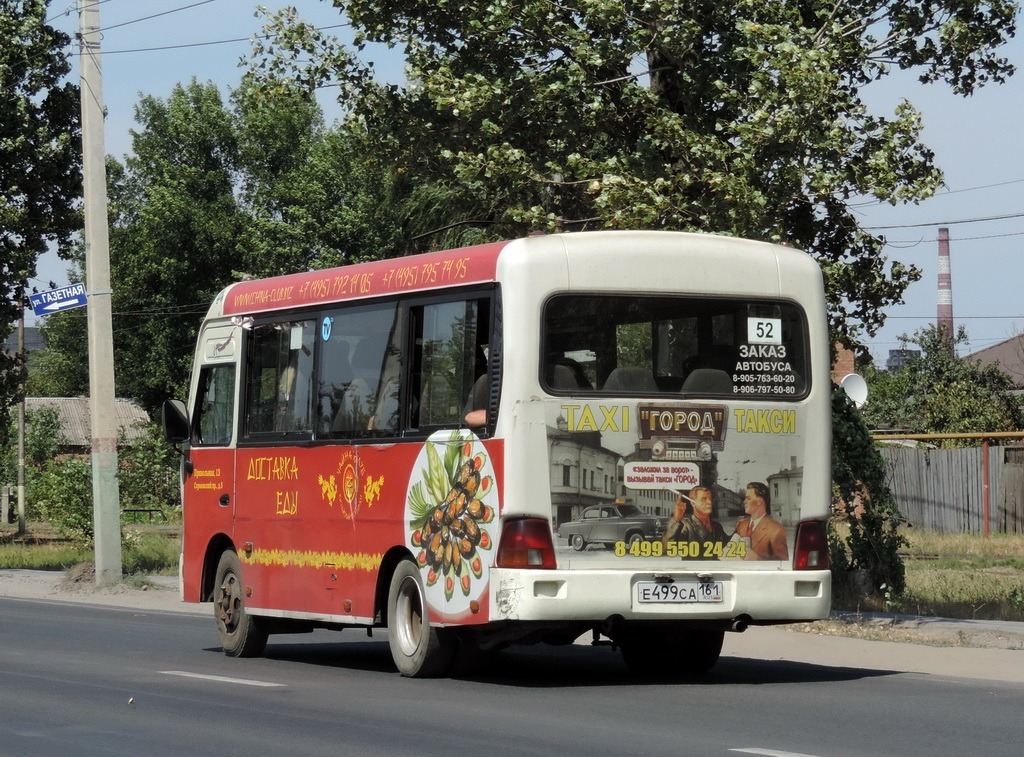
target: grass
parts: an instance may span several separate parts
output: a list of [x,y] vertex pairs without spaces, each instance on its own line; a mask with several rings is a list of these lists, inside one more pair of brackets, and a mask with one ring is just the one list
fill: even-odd
[[986,538],[979,535],[943,534],[910,531],[907,535],[911,543],[904,556],[906,569],[907,590],[899,602],[903,611],[915,614],[958,618],[1024,621],[1024,535],[993,534]]
[[977,534],[939,534],[912,529],[904,532],[910,544],[901,552],[906,570],[906,592],[899,598],[882,598],[836,594],[833,604],[840,609],[896,612],[927,616],[970,619],[1024,621],[1024,535],[993,534],[986,538]]
[[[14,525],[0,525],[0,569],[20,569],[66,571],[94,560],[91,546],[63,539],[45,524],[27,524],[25,534],[19,536]],[[155,527],[143,526],[125,526],[122,544],[122,569],[125,576],[148,575],[173,575],[177,573],[180,548],[180,530],[176,527]]]

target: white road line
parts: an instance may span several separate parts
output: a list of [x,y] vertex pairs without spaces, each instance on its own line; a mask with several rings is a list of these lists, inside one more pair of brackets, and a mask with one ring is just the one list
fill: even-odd
[[747,748],[732,748],[728,751],[759,755],[766,757],[816,757],[818,756],[799,753],[768,749],[753,747]]
[[219,682],[260,687],[281,687],[285,686],[284,684],[261,681],[249,679],[243,679],[203,674],[195,673],[184,671],[160,671],[161,674],[201,679]]

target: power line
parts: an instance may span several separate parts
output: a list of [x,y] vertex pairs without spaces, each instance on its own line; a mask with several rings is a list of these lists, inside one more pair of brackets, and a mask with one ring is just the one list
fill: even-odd
[[[119,50],[101,50],[101,56],[106,56],[120,54],[129,54],[204,47],[227,44],[235,44],[249,41],[253,39],[271,39],[275,35],[267,34],[258,34],[247,37],[237,38],[183,44]],[[315,28],[317,32],[339,28],[350,27],[352,23],[343,23]],[[70,53],[75,56],[81,53]]]
[[[1024,178],[1021,179],[1011,180],[976,186],[959,189],[952,189],[942,192],[938,192],[928,199],[936,199],[955,194],[994,188],[1021,183],[1024,183]],[[885,200],[873,200],[868,202],[853,203],[849,207],[853,208],[872,207],[887,204]]]
[[114,29],[134,24],[175,13],[181,11],[186,10],[211,3],[217,0],[201,0],[201,2],[194,3],[144,17],[108,26],[104,26],[99,31],[102,33]]
[[[1011,237],[1018,236],[1024,236],[1024,232],[1012,232],[1010,233],[987,235],[982,235],[970,237],[951,237],[949,242],[961,242]],[[886,239],[886,245],[892,246],[899,245],[905,245],[902,249],[908,249],[915,246],[926,243],[935,243],[939,241],[936,237],[927,239],[909,240],[890,240]]]
[[[1004,315],[982,316],[955,316],[955,320],[1024,320],[1024,314],[1018,315]],[[885,320],[935,320],[936,316],[933,312],[931,315],[887,315]]]
[[[71,2],[65,10],[50,18],[46,19],[45,23],[49,24],[62,16],[68,16],[79,9],[77,2]],[[96,7],[111,1],[109,0],[96,0],[90,3],[86,2],[82,2],[82,9]]]
[[1024,217],[1024,212],[993,216],[981,217],[933,222],[908,224],[899,224],[872,226],[863,226],[861,230],[870,231],[874,230],[895,229],[930,227],[943,227],[952,225],[996,221]]

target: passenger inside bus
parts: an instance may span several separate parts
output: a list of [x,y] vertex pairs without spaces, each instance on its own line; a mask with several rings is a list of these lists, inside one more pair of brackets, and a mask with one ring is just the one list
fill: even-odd
[[488,374],[484,373],[474,382],[467,405],[464,420],[467,426],[474,428],[486,426],[487,421],[487,410],[490,388],[490,382]]

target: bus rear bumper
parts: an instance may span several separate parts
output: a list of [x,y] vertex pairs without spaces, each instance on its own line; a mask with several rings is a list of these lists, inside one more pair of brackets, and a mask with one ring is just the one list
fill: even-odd
[[[823,619],[828,616],[831,604],[831,575],[829,571],[758,570],[732,570],[708,565],[708,569],[647,572],[615,570],[527,570],[491,569],[491,621],[598,621],[614,616],[627,620],[723,620],[742,618],[752,624]],[[660,601],[648,595],[642,598],[641,587],[650,587],[652,583],[671,583],[690,588],[711,583],[706,599],[694,598],[694,592],[674,591],[674,601]]]

